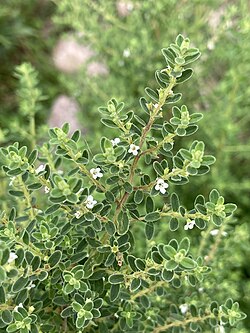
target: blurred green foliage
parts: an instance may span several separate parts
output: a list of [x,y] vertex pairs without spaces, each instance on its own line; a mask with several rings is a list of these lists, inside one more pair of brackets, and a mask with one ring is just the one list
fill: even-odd
[[57,37],[58,32],[56,28],[51,22],[51,16],[54,12],[55,8],[53,2],[41,0],[37,1],[29,0],[22,1],[18,0],[1,1],[0,12],[0,74],[1,78],[0,91],[1,108],[0,117],[0,143],[10,140],[16,140],[23,141],[25,137],[22,132],[26,130],[27,118],[19,109],[16,91],[18,85],[18,81],[13,75],[16,67],[23,62],[29,62],[36,68],[39,73],[39,78],[45,95],[48,96],[48,101],[44,103],[43,110],[37,114],[37,123],[43,123],[48,115],[47,110],[52,98],[57,94],[60,89],[57,78],[55,69],[50,57],[50,53]]
[[[230,232],[235,235],[226,244],[221,258],[227,261],[229,269],[221,279],[228,281],[222,286],[234,292],[234,297],[239,299],[243,311],[250,313],[250,271],[248,260],[250,255],[249,244],[250,227],[248,222],[250,185],[249,157],[250,147],[250,115],[249,111],[250,95],[249,79],[250,65],[250,5],[247,0],[229,1],[210,0],[206,1],[200,0],[189,1],[181,0],[149,0],[145,1],[85,0],[23,1],[11,0],[1,4],[0,19],[0,72],[3,83],[0,89],[1,108],[0,119],[1,128],[0,141],[22,139],[18,130],[20,124],[26,124],[26,119],[18,111],[17,101],[15,93],[17,82],[13,75],[15,67],[24,61],[31,62],[39,72],[40,86],[43,92],[49,98],[43,103],[44,108],[36,117],[38,123],[43,123],[48,115],[48,108],[52,100],[58,93],[66,92],[78,101],[83,111],[79,116],[90,140],[93,132],[99,137],[98,107],[105,104],[112,97],[125,102],[127,108],[138,110],[138,97],[143,96],[145,83],[153,88],[155,83],[152,77],[155,67],[160,67],[161,55],[159,49],[169,44],[178,32],[189,36],[199,47],[202,53],[201,62],[196,66],[194,79],[187,83],[183,102],[193,108],[193,112],[201,111],[205,113],[205,120],[200,122],[200,130],[196,138],[205,141],[209,153],[218,158],[210,173],[200,180],[196,178],[179,194],[186,206],[192,202],[197,191],[207,196],[211,186],[216,186],[229,201],[236,203],[238,207],[237,218]],[[78,72],[70,74],[59,73],[54,67],[51,59],[52,49],[62,33],[76,34],[78,42],[91,47],[96,53]],[[109,74],[105,76],[90,77],[87,73],[87,64],[94,60],[106,64]],[[244,323],[250,329],[250,320]],[[165,117],[170,118],[170,111]]]

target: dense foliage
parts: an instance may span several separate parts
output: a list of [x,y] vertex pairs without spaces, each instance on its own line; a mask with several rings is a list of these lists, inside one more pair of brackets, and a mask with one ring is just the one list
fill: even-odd
[[[202,119],[202,114],[189,112],[186,105],[170,107],[181,99],[182,94],[174,91],[192,76],[193,70],[188,66],[200,57],[199,50],[190,46],[190,40],[179,34],[174,43],[162,50],[166,63],[163,69],[156,71],[157,91],[148,87],[144,90],[149,98],[140,98],[141,111],[124,111],[124,103],[111,99],[106,107],[99,108],[102,124],[115,130],[117,138],[102,137],[100,141],[101,152],[91,157],[87,144],[80,140],[81,133],[77,130],[69,137],[69,125],[51,129],[49,142],[31,151],[16,143],[0,150],[3,169],[9,179],[9,194],[13,197],[15,207],[2,212],[0,232],[1,244],[0,288],[1,306],[0,331],[27,333],[32,332],[186,332],[226,332],[228,328],[236,326],[246,316],[239,308],[239,304],[228,297],[230,293],[222,288],[218,295],[211,286],[220,281],[221,272],[226,270],[225,264],[217,254],[224,235],[230,227],[236,205],[226,202],[217,190],[211,190],[209,196],[198,195],[191,209],[183,206],[180,202],[182,198],[171,190],[174,185],[185,186],[192,177],[205,175],[215,161],[214,157],[205,153],[205,144],[195,139],[187,150],[174,145],[178,136],[185,138],[198,130],[197,122]],[[32,110],[36,110],[41,100],[34,80],[33,89],[29,89],[30,96],[35,96]],[[36,75],[28,65],[18,70],[22,80],[22,70],[29,68],[31,76]],[[173,117],[168,121],[166,116],[171,107]],[[165,235],[158,241],[156,235],[164,231]],[[141,250],[141,237],[145,240],[145,249]],[[27,103],[21,104],[21,109],[25,111]]]
[[[200,177],[193,177],[188,186],[170,185],[170,192],[176,192],[185,207],[192,207],[198,192],[208,199],[211,188],[216,187],[227,202],[235,202],[239,208],[219,237],[216,230],[209,233],[201,229],[201,236],[206,238],[211,251],[214,241],[223,240],[223,246],[218,246],[216,254],[221,260],[211,262],[213,269],[209,281],[203,280],[203,289],[212,289],[221,305],[229,295],[239,301],[241,310],[250,313],[250,270],[248,259],[250,254],[249,239],[249,166],[249,93],[250,49],[249,0],[223,1],[211,0],[207,1],[163,0],[158,1],[116,0],[99,1],[79,0],[37,0],[10,0],[1,2],[0,19],[0,72],[1,76],[0,95],[1,102],[0,123],[0,143],[6,145],[18,140],[20,149],[25,143],[29,151],[35,147],[37,141],[41,147],[40,155],[45,157],[41,162],[54,161],[48,146],[43,144],[47,131],[45,124],[54,100],[58,94],[65,94],[75,99],[79,105],[79,119],[84,129],[83,141],[88,137],[88,145],[84,147],[93,155],[99,152],[97,137],[107,136],[115,142],[119,141],[117,129],[104,127],[98,120],[98,107],[113,97],[126,103],[123,113],[132,110],[138,115],[138,98],[142,96],[145,84],[156,90],[157,84],[151,75],[156,68],[161,68],[162,60],[159,49],[171,42],[178,32],[188,35],[201,48],[202,56],[196,66],[195,75],[185,83],[185,94],[177,105],[180,111],[183,103],[189,106],[190,114],[202,111],[206,117],[199,122],[199,130],[195,135],[196,140],[205,142],[206,152],[216,157],[216,162],[208,173]],[[70,35],[79,45],[88,46],[95,52],[75,73],[63,73],[55,67],[52,57],[57,40],[68,40]],[[1,169],[0,174],[0,210],[8,213],[14,205],[19,212],[24,210],[23,202],[6,195],[11,182]],[[134,224],[133,229],[137,236],[137,246],[133,250],[136,257],[146,255],[147,244],[141,224]],[[89,77],[88,67],[92,62],[103,63],[106,68],[105,76]],[[189,149],[193,141],[192,136],[175,136],[175,150]],[[169,233],[168,223],[161,223],[161,227],[155,231],[154,242],[165,243]],[[249,317],[229,332],[247,333],[250,328],[250,322]],[[36,195],[38,205],[45,207],[45,195]],[[168,109],[163,120],[170,121],[172,114]],[[146,169],[151,179],[156,175],[152,169]],[[67,173],[70,167],[64,162],[62,169]],[[140,119],[147,121],[146,113],[140,113]],[[153,129],[153,135],[159,141],[159,132]],[[156,196],[156,208],[162,204]],[[198,238],[197,227],[191,231]],[[174,92],[180,92],[177,84]],[[67,64],[72,63],[69,57]]]

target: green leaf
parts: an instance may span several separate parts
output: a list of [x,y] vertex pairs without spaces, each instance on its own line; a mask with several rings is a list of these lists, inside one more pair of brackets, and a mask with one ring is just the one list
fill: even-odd
[[141,108],[147,113],[149,113],[149,111],[147,105],[148,104],[146,99],[143,97],[141,97],[139,101],[140,103]]
[[180,149],[179,152],[184,159],[187,160],[191,161],[192,159],[192,155],[188,150],[184,149]]
[[39,281],[43,281],[47,279],[48,275],[48,272],[46,271],[42,271],[38,276]]
[[80,130],[76,130],[73,134],[71,138],[71,140],[75,141],[73,142],[78,142],[81,135],[81,134]]
[[187,68],[189,69],[186,69],[183,71],[181,76],[177,78],[176,83],[179,84],[184,82],[191,78],[193,74],[193,70],[191,68]]
[[156,92],[152,89],[148,87],[146,87],[145,90],[146,94],[152,99],[156,102],[160,101],[159,100],[159,97],[157,92]]
[[156,173],[161,176],[164,175],[164,170],[160,163],[157,161],[156,160],[153,164],[153,167]]
[[159,213],[157,212],[151,212],[153,213],[148,213],[145,217],[145,221],[148,222],[153,222],[158,221],[161,217]]
[[66,318],[71,316],[73,315],[73,311],[72,306],[70,306],[66,307],[66,308],[62,310],[61,315],[62,318]]
[[138,190],[135,192],[134,199],[134,200],[136,204],[140,204],[143,200],[144,195],[143,192],[144,191]]
[[152,239],[154,235],[155,227],[154,223],[148,222],[147,224],[146,222],[145,229],[145,233],[147,240],[151,240]]
[[179,101],[181,99],[182,95],[181,93],[176,93],[178,94],[174,94],[174,95],[167,98],[165,104],[170,104],[175,103]]
[[5,249],[4,249],[2,253],[2,257],[0,263],[2,266],[6,264],[9,258],[10,254],[10,250],[11,249],[7,248]]
[[136,258],[135,263],[136,266],[139,270],[144,271],[146,266],[145,261],[139,258]]
[[163,269],[162,272],[161,276],[164,281],[169,282],[173,279],[174,275],[173,271],[167,270],[168,269]]
[[170,200],[172,208],[172,209],[174,212],[178,212],[179,211],[179,207],[180,205],[178,195],[176,193],[172,193],[171,198],[170,196]]
[[19,191],[9,190],[9,194],[13,196],[19,197],[23,197],[24,195],[22,191]]
[[32,184],[31,184],[27,186],[29,190],[36,190],[41,188],[42,186],[42,184],[38,183],[34,183]]
[[0,286],[0,304],[4,304],[6,300],[5,293],[3,286]]
[[192,269],[196,267],[197,265],[195,261],[188,257],[186,257],[182,259],[181,264],[184,268],[188,269]]
[[130,224],[129,221],[128,215],[125,213],[121,213],[120,215],[119,213],[118,220],[118,226],[117,230],[120,235],[126,234],[129,229]]
[[106,118],[102,118],[101,121],[104,125],[110,128],[117,128],[117,125],[111,120]]
[[195,218],[195,224],[198,228],[202,230],[205,229],[206,225],[206,221],[200,218]]
[[12,286],[12,292],[16,293],[25,288],[28,283],[29,279],[28,277],[20,277]]
[[3,320],[6,325],[7,323],[7,325],[11,323],[13,319],[11,312],[8,310],[3,310],[2,313],[2,320]]
[[184,237],[186,238],[183,238],[179,244],[179,250],[183,249],[183,251],[184,249],[186,253],[188,253],[190,246],[190,241],[188,237]]
[[237,208],[237,206],[235,204],[229,203],[224,205],[225,207],[225,212],[226,214],[230,214],[231,215]]
[[65,134],[68,134],[70,129],[70,127],[69,123],[65,122],[67,123],[65,123],[62,125],[62,129]]
[[213,223],[217,226],[221,226],[222,222],[222,218],[214,214],[213,213],[212,218]]
[[113,193],[111,191],[107,191],[105,194],[106,197],[108,201],[113,203],[115,201],[115,197]]
[[85,318],[83,317],[80,318],[79,316],[76,321],[76,327],[79,329],[83,327],[85,323]]
[[175,231],[178,230],[179,226],[179,222],[177,218],[172,217],[170,220],[169,224],[169,228],[171,231]]
[[203,155],[202,164],[203,165],[210,165],[215,163],[216,159],[214,156],[210,155],[205,155],[204,157]]
[[140,288],[141,284],[141,279],[139,278],[134,278],[131,282],[130,287],[130,291],[133,292],[134,292]]
[[112,284],[110,290],[110,301],[112,302],[116,301],[119,296],[120,290],[120,284]]
[[115,235],[116,229],[115,225],[110,219],[109,221],[105,223],[105,228],[108,233],[108,234],[112,236],[114,233]]
[[124,184],[124,188],[127,193],[132,193],[133,191],[133,187],[132,186],[129,182],[125,182]]
[[62,252],[60,250],[56,250],[50,257],[48,261],[48,264],[52,267],[56,266],[60,261],[62,257]]
[[190,121],[191,125],[193,123],[195,123],[199,121],[203,118],[203,114],[201,113],[194,113],[193,114],[192,113],[190,117]]
[[152,197],[148,196],[146,200],[146,212],[149,213],[153,212],[155,209],[154,201],[153,201]]
[[201,53],[197,50],[197,52],[189,56],[185,57],[185,65],[186,65],[195,61],[200,57]]
[[6,333],[9,333],[16,332],[18,329],[17,325],[14,323],[8,326],[6,331],[8,332]]
[[110,275],[108,279],[111,284],[119,284],[124,282],[124,276],[121,274],[112,274],[114,275]]
[[4,282],[5,281],[7,276],[6,277],[6,272],[4,268],[1,266],[0,267],[0,282]]
[[168,64],[169,61],[172,65],[175,65],[175,54],[172,54],[174,53],[170,51],[170,48],[163,48],[162,51],[163,55],[165,58]]
[[31,166],[36,160],[38,155],[38,151],[37,150],[33,150],[30,154],[28,158],[28,162]]
[[163,251],[167,257],[172,258],[170,259],[174,258],[177,253],[177,252],[172,246],[168,245],[164,245],[163,247]]
[[170,261],[166,261],[165,265],[164,265],[166,270],[172,271],[178,267],[178,263],[177,263],[173,260],[168,260]]

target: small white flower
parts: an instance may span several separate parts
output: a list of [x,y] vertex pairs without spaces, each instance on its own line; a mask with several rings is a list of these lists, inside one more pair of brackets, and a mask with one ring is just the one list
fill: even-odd
[[119,139],[121,138],[113,138],[115,139],[111,140],[112,145],[115,146],[119,144],[121,140]]
[[[160,104],[157,103],[153,104],[153,105],[155,109],[159,107],[159,105]],[[161,106],[159,110],[162,110],[162,108]]]
[[159,178],[157,181],[156,186],[155,184],[155,188],[158,192],[159,191],[163,194],[167,193],[166,192],[166,190],[169,186],[163,179]]
[[64,171],[60,169],[57,171],[58,175],[63,175]]
[[131,55],[130,49],[126,48],[128,49],[124,49],[123,54],[124,57],[127,58]]
[[35,171],[36,174],[40,174],[39,173],[45,170],[45,165],[41,164]]
[[97,202],[96,199],[95,201],[92,195],[89,195],[86,200],[85,202],[86,206],[88,209],[92,209]]
[[81,216],[82,215],[80,211],[78,211],[74,214],[77,219],[79,219]]
[[220,325],[216,327],[215,332],[218,333],[225,333],[225,331],[224,326],[220,324]]
[[184,315],[188,310],[188,305],[186,304],[181,304],[179,307],[182,314]]
[[14,252],[10,252],[9,258],[8,261],[9,264],[13,262],[14,260],[18,258],[18,257]]
[[219,229],[214,229],[210,231],[210,234],[213,236],[217,236],[219,232]]
[[134,144],[130,144],[130,148],[129,148],[128,152],[133,154],[134,156],[138,155],[138,151],[140,148],[140,147]]
[[34,211],[36,214],[40,214],[44,212],[43,211],[39,209],[35,208],[34,207]]
[[[210,231],[210,234],[213,236],[217,236],[219,233],[219,229],[214,229]],[[227,232],[223,231],[222,232],[222,236],[225,236],[223,237],[227,236]]]
[[184,230],[193,229],[195,225],[195,221],[193,220],[191,221],[187,221],[186,225],[184,226]]
[[12,186],[16,178],[15,176],[10,178],[9,186]]
[[50,192],[50,188],[47,186],[45,186],[44,190],[46,194]]
[[14,309],[14,311],[18,311],[19,306],[20,307],[23,308],[23,303],[19,303]]
[[37,286],[33,283],[29,283],[31,284],[26,288],[29,290],[36,287]]
[[97,168],[92,168],[90,171],[91,174],[94,179],[100,178],[103,177],[103,173],[102,173],[100,168],[99,167]]

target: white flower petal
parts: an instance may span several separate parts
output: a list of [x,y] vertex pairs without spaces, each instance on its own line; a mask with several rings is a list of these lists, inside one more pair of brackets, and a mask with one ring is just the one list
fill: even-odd
[[12,263],[14,261],[16,261],[14,260],[18,258],[18,257],[14,252],[10,252],[9,258],[7,262],[10,263]]
[[41,164],[35,171],[36,175],[37,174],[45,170],[45,165]]
[[44,190],[46,194],[50,192],[50,190],[48,186],[45,186]]
[[181,304],[179,307],[182,314],[185,314],[186,313],[188,309],[188,305],[186,304]]

